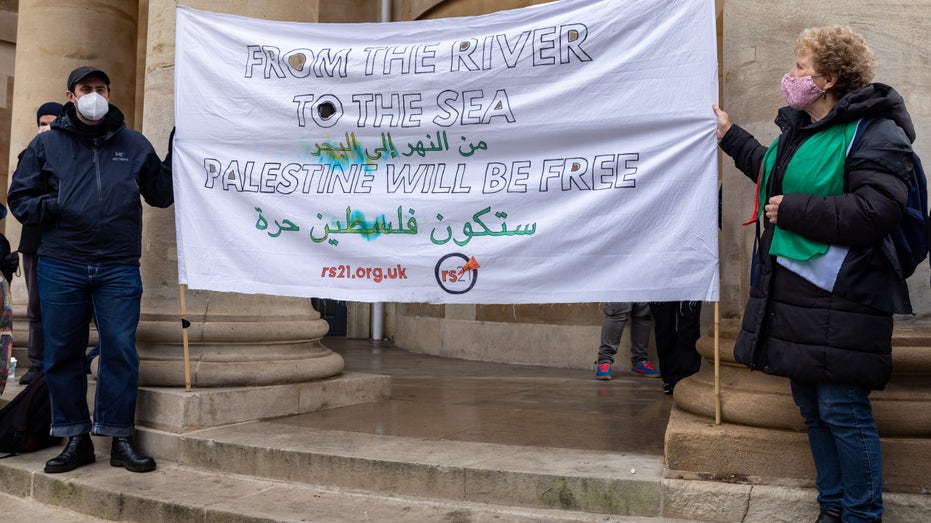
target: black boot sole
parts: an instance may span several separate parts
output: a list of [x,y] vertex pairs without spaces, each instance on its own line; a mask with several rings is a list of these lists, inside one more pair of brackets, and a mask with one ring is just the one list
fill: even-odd
[[143,473],[152,471],[157,468],[157,463],[153,462],[150,464],[143,464],[135,465],[116,458],[110,458],[110,465],[113,467],[122,467],[129,471]]
[[90,464],[95,462],[95,456],[91,456],[79,461],[56,466],[50,466],[46,464],[43,472],[52,474],[55,473],[61,473],[74,470],[82,466]]

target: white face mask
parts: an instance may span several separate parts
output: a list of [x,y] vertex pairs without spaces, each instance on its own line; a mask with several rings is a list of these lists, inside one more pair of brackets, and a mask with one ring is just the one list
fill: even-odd
[[81,96],[77,101],[76,106],[81,115],[91,121],[97,121],[102,119],[107,113],[109,109],[109,103],[105,98],[96,92],[92,92]]

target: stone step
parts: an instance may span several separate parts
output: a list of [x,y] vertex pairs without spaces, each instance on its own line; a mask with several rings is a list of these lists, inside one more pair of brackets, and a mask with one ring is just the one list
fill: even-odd
[[111,520],[141,522],[222,522],[226,523],[309,522],[496,522],[500,523],[563,522],[687,523],[688,520],[599,514],[576,511],[480,503],[457,499],[434,499],[397,493],[374,492],[290,481],[279,481],[235,474],[203,470],[163,461],[155,472],[136,474],[109,465],[107,455],[98,451],[97,462],[68,473],[50,475],[42,472],[43,463],[59,451],[55,448],[0,461],[0,488],[8,494],[0,497],[0,513],[11,523],[31,521],[82,522]]
[[85,514],[77,513],[67,509],[41,503],[25,498],[21,498],[0,492],[0,519],[8,523],[31,522],[78,523],[94,523],[107,520]]
[[[729,482],[727,478],[669,477],[661,456],[632,453],[524,446],[393,436],[307,427],[299,415],[189,432],[176,438],[174,462],[202,472],[230,474],[299,486],[326,485],[330,488],[366,492],[373,496],[427,498],[448,503],[506,506],[513,510],[558,510],[583,519],[600,515],[598,521],[616,521],[619,516],[652,518],[667,522],[678,518],[701,521],[758,523],[805,521],[818,514],[815,489],[792,483]],[[931,497],[919,494],[888,493],[884,496],[890,521],[925,523],[931,510]],[[150,431],[144,435],[154,441],[159,438]]]
[[[108,457],[98,444],[97,462],[65,474],[45,474],[42,470],[45,461],[58,454],[60,447],[0,460],[0,514],[3,522],[89,522],[93,521],[267,523],[271,521],[290,522],[494,522],[499,523],[550,522],[695,523],[699,521],[761,523],[808,521],[817,510],[812,489],[777,486],[732,484],[715,481],[664,479],[656,482],[662,493],[661,506],[654,517],[596,513],[574,510],[538,508],[500,503],[483,503],[459,499],[441,499],[384,491],[369,491],[301,481],[286,481],[194,468],[161,459],[157,471],[138,475],[108,465]],[[887,520],[899,523],[925,523],[930,509],[926,495],[887,494]],[[315,465],[295,462],[287,467],[292,470]],[[367,475],[378,475],[376,466]],[[511,487],[501,480],[504,490]],[[561,453],[552,455],[557,462]]]
[[317,429],[291,424],[297,417],[260,421],[190,432],[179,437],[176,462],[196,469],[310,484],[321,484],[393,494],[421,496],[463,501],[627,515],[655,516],[660,514],[663,464],[660,456],[557,448],[546,448],[417,438]]

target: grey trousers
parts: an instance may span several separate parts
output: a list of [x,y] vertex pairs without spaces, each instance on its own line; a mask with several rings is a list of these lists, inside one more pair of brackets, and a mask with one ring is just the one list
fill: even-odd
[[601,344],[599,348],[597,363],[613,363],[627,319],[631,317],[631,328],[630,332],[631,344],[631,366],[635,365],[648,359],[648,347],[650,334],[651,318],[649,304],[645,302],[605,302],[603,306],[604,316],[602,327]]

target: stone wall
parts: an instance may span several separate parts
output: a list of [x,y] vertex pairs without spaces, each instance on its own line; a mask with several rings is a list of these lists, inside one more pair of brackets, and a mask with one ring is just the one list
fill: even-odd
[[[735,122],[745,127],[763,143],[768,143],[776,137],[778,128],[772,123],[777,109],[784,104],[779,87],[782,75],[795,63],[793,43],[804,28],[823,25],[848,25],[863,35],[877,56],[877,82],[890,84],[904,96],[917,130],[916,151],[924,158],[931,158],[931,70],[927,48],[926,3],[921,1],[899,2],[893,9],[884,1],[827,0],[816,5],[799,0],[775,3],[762,0],[724,0],[722,61],[719,67],[723,76],[721,104]],[[749,266],[749,254],[752,248],[752,231],[740,226],[752,212],[754,204],[753,186],[734,167],[729,158],[723,164],[724,229],[721,235],[722,269],[722,307],[724,316],[738,317],[748,291],[745,268]],[[929,264],[924,263],[909,281],[915,315],[897,318],[902,326],[925,326],[931,323],[931,295],[929,291]],[[724,252],[734,257],[730,264]]]
[[[18,19],[16,11],[0,2],[0,128],[9,129],[12,117],[13,83],[15,60],[15,51],[17,20]],[[9,164],[10,142],[10,134],[6,133],[0,133],[0,166]],[[0,196],[0,203],[6,204],[6,197],[5,192]],[[4,172],[3,179],[8,178]],[[7,187],[4,183],[1,187]]]
[[[584,304],[490,305],[446,305],[398,304],[395,308],[393,339],[398,346],[417,352],[474,360],[540,365],[565,368],[593,368],[600,340],[600,330],[602,314],[598,303]],[[629,337],[626,330],[619,349],[619,355],[627,354],[629,349]],[[619,362],[626,361],[620,356]]]

